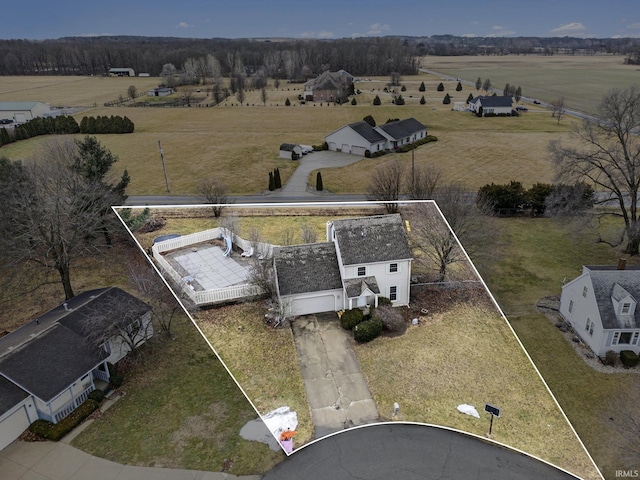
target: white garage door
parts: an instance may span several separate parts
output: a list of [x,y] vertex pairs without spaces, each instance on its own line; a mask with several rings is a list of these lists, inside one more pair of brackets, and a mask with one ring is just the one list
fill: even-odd
[[0,422],[0,451],[20,436],[21,433],[28,428],[30,424],[24,405],[12,414]]
[[351,153],[351,145],[347,144],[342,144],[341,152],[342,151],[344,153]]
[[334,295],[325,295],[316,297],[298,298],[294,299],[291,310],[294,315],[300,315],[324,312],[335,311],[335,299]]
[[356,155],[360,155],[364,156],[365,155],[366,147],[356,146],[352,146],[351,153]]

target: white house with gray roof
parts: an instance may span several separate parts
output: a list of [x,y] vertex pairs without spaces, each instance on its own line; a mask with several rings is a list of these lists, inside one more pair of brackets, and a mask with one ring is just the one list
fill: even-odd
[[581,275],[563,285],[560,303],[560,313],[597,356],[604,357],[607,351],[619,352],[623,350],[631,350],[640,354],[640,308],[637,308],[640,297],[640,266],[627,267],[622,260],[618,266],[584,266]]
[[19,123],[23,123],[37,117],[44,117],[52,115],[51,107],[46,103],[34,101],[26,101],[22,102],[0,102],[0,119],[9,119]]
[[513,98],[510,96],[500,96],[495,95],[491,96],[478,96],[469,102],[469,107],[472,112],[479,116],[496,115],[511,115],[513,108]]
[[277,294],[288,315],[299,315],[377,305],[380,296],[389,298],[394,306],[407,305],[409,301],[412,256],[403,220],[399,214],[335,220],[326,224],[327,242],[274,248],[274,266]]
[[325,138],[329,150],[365,156],[382,151],[389,151],[425,138],[427,134],[427,128],[414,118],[409,118],[391,122],[375,127],[364,121],[352,123],[342,127],[328,134]]

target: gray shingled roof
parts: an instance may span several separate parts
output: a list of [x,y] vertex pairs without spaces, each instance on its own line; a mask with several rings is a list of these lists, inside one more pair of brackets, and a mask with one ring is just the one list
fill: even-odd
[[604,329],[640,328],[640,305],[636,308],[634,316],[630,316],[618,317],[615,313],[611,297],[615,289],[618,294],[620,286],[637,300],[640,300],[640,270],[631,269],[621,270],[597,267],[586,267],[588,268],[602,323]]
[[91,345],[83,338],[61,325],[54,326],[0,361],[0,373],[11,381],[28,392],[47,402],[66,389],[74,382],[100,364],[109,355]]
[[376,294],[380,294],[380,290],[375,277],[373,276],[369,276],[365,277],[360,277],[349,279],[344,279],[344,285],[348,298],[354,298],[360,296],[367,288]]
[[0,416],[15,406],[21,401],[28,396],[27,392],[21,389],[0,375]]
[[513,107],[513,100],[511,96],[495,96],[479,96],[473,99],[472,102],[475,103],[479,100],[483,108],[488,107]]
[[414,118],[409,118],[392,122],[376,127],[384,131],[390,136],[396,140],[405,138],[424,130],[426,131],[426,126],[424,125]]
[[364,121],[354,123],[347,125],[370,143],[374,143],[385,142],[386,138],[372,127],[370,124]]
[[277,276],[279,295],[287,295],[337,289],[342,289],[342,284],[335,247],[335,245],[331,242],[283,247],[276,247],[273,254]]
[[403,222],[399,214],[383,215],[333,221],[343,265],[352,265],[410,259],[412,256]]
[[82,294],[86,301],[81,307],[73,309],[60,319],[59,323],[77,334],[89,339],[109,337],[119,328],[125,327],[149,311],[151,307],[134,296],[117,287],[110,287],[105,289],[89,291]]

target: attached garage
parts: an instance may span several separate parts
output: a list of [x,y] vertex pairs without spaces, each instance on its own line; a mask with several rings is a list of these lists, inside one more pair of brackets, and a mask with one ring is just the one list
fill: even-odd
[[[341,299],[342,295],[342,290],[335,290],[332,292],[318,292],[317,294],[306,296],[297,296],[291,297],[291,303],[289,309],[291,315],[302,315],[316,313],[335,311],[341,309],[342,301]],[[286,298],[284,301],[286,306],[287,301]]]
[[0,451],[19,437],[29,426],[34,421],[38,418],[33,399],[30,395],[0,375]]

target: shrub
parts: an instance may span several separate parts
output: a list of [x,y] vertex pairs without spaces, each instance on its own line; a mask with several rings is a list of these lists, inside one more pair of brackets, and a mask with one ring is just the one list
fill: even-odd
[[113,364],[109,363],[107,364],[108,368],[110,377],[110,385],[114,388],[119,388],[124,382],[124,375],[118,372],[118,370]]
[[405,103],[405,101],[401,94],[397,96],[394,101],[395,105],[404,105]]
[[421,83],[418,90],[421,92],[424,92],[426,89],[424,82],[421,82]]
[[341,327],[347,330],[352,330],[356,325],[360,324],[363,320],[363,312],[359,309],[353,309],[344,311],[340,319]]
[[317,172],[316,181],[316,190],[318,191],[322,191],[323,189],[323,182],[322,178],[321,173],[320,171]]
[[607,351],[603,360],[602,360],[604,365],[611,366],[615,366],[617,362],[618,356],[615,351],[611,350],[608,350],[610,351]]
[[378,106],[376,105],[381,105],[381,101],[379,96],[377,94],[373,101],[373,105]]
[[404,332],[406,329],[406,322],[402,315],[401,311],[398,309],[387,305],[376,308],[373,318],[380,320],[385,330],[392,332]]
[[460,83],[459,81],[456,87],[456,91],[461,91],[462,89],[461,81]]
[[444,86],[442,82],[437,86],[437,91],[444,91]]
[[79,424],[99,407],[99,402],[89,398],[79,406],[68,416],[56,424],[46,420],[37,420],[29,426],[29,431],[49,440],[54,441],[59,441],[76,426]]
[[401,91],[405,91],[407,90],[405,85],[402,85],[401,90]]
[[426,104],[426,101],[424,96],[424,94],[421,98],[419,103],[422,105]]
[[443,104],[449,104],[451,103],[451,99],[448,93],[447,93],[444,98],[443,100]]
[[100,403],[104,400],[105,396],[103,391],[99,389],[96,389],[89,393],[88,398]]
[[290,100],[287,98],[285,102],[285,106],[290,106],[291,104]]
[[637,354],[630,350],[622,350],[620,353],[620,359],[622,363],[625,367],[629,368],[637,366],[640,360]]
[[381,321],[376,318],[372,318],[372,319],[364,321],[355,326],[353,330],[354,334],[354,338],[357,342],[361,343],[365,343],[370,341],[374,339],[380,335],[383,329],[383,325]]
[[351,105],[357,105],[357,102],[355,98],[353,98],[351,102]]
[[380,296],[379,298],[378,296],[378,307],[385,306],[391,306],[392,304],[391,300],[387,297]]

